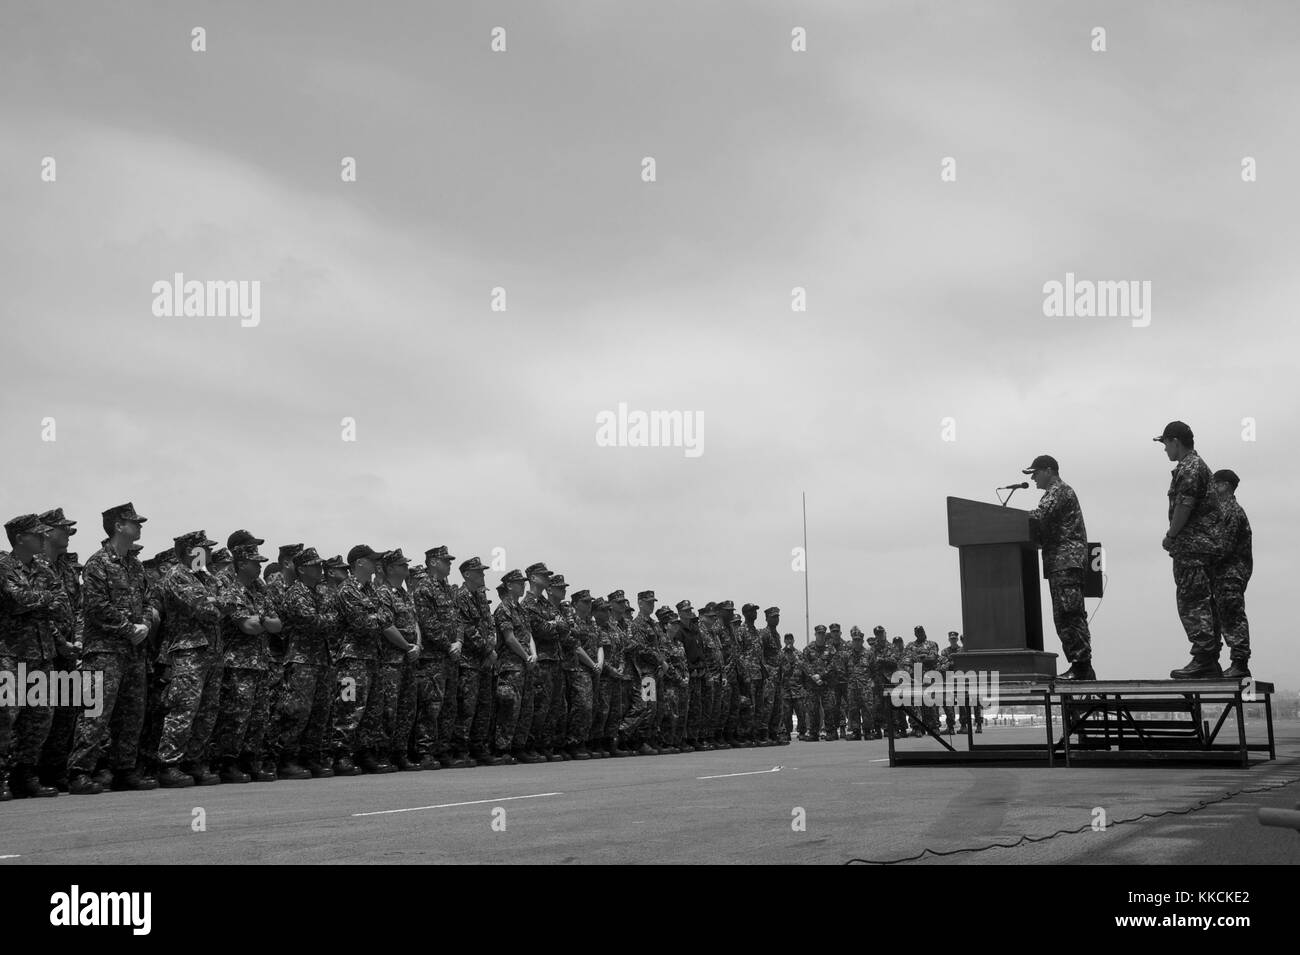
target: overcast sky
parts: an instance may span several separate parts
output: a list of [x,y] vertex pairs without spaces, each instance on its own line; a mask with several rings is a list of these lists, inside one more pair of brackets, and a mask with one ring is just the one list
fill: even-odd
[[[1109,590],[1093,622],[1095,670],[1104,678],[1162,677],[1189,658],[1162,539],[1170,465],[1152,439],[1171,418],[1188,421],[1211,468],[1235,468],[1254,529],[1256,571],[1247,596],[1258,678],[1300,684],[1289,603],[1297,577],[1297,399],[1300,98],[1295,4],[846,2],[6,4],[0,17],[0,253],[4,265],[0,499],[7,517],[60,505],[81,522],[80,556],[96,550],[100,510],[130,499],[149,519],[142,542],[150,555],[185,530],[250,528],[273,545],[302,541],[332,555],[360,542],[415,553],[444,542],[460,558],[504,548],[508,568],[544,560],[577,587],[778,605],[802,644],[804,577],[790,568],[807,491],[812,622],[884,626],[907,639],[918,622],[937,640],[961,623],[956,551],[946,543],[945,496],[991,500],[1037,453],[1054,453],[1081,500],[1090,537],[1107,545]],[[188,279],[261,281],[261,320],[154,316],[152,284],[179,271]],[[1119,317],[1045,318],[1043,284],[1079,279],[1151,281],[1150,325]],[[702,415],[704,451],[598,446],[596,416],[619,406]],[[340,181],[342,157],[356,157],[357,182]],[[793,287],[807,288],[807,312],[791,311]],[[807,29],[807,52],[791,51],[792,28]],[[506,28],[507,52],[489,50],[495,26]],[[206,28],[207,52],[190,50],[194,26]],[[940,181],[943,157],[956,159],[956,182]],[[496,286],[507,289],[507,312],[489,308]],[[1258,182],[1241,181],[1246,156],[1257,160]],[[57,181],[41,181],[43,157],[56,159]],[[641,181],[645,156],[655,157],[657,182]],[[1106,28],[1106,53],[1092,52],[1095,26]],[[356,419],[356,441],[342,441],[342,418]]]

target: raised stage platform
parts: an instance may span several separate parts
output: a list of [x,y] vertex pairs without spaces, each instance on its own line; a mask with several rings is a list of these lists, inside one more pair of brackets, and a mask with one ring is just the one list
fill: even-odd
[[[1046,719],[1043,743],[999,743],[987,739],[997,733],[983,733],[978,744],[972,727],[957,737],[926,729],[928,736],[941,744],[941,750],[908,748],[907,738],[889,739],[889,765],[1038,764],[1050,767],[1086,764],[1214,763],[1249,768],[1251,753],[1266,753],[1269,760],[1276,759],[1271,704],[1273,683],[1222,680],[1175,680],[1002,682],[998,686],[998,707],[1016,706],[1042,709]],[[1248,741],[1244,706],[1262,705],[1268,740]],[[921,708],[908,705],[900,708],[919,721]],[[1207,718],[1204,710],[1221,708],[1216,719]],[[887,706],[892,706],[888,689],[883,690]],[[1231,716],[1236,724],[1223,733]]]

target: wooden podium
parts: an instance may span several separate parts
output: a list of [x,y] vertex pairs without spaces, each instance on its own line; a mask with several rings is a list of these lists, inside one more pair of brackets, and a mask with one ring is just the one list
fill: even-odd
[[965,670],[997,670],[1002,681],[1049,681],[1055,678],[1057,653],[1044,652],[1038,552],[1028,511],[971,500],[947,497],[949,543],[959,550],[964,649],[952,656],[957,668]]

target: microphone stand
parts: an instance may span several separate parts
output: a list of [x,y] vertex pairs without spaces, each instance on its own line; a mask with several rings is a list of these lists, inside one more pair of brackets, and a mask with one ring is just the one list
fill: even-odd
[[999,495],[1000,506],[1006,506],[1016,490],[1020,489],[1019,485],[1009,489],[1009,493],[1005,499],[1002,499]]

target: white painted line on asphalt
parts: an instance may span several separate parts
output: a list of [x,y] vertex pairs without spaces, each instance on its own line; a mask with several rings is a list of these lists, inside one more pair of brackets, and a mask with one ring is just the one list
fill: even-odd
[[19,858],[22,856],[17,854],[11,855],[0,855],[0,860],[13,859]]
[[780,766],[776,766],[769,770],[726,774],[697,777],[697,780],[704,780],[763,774],[769,774],[778,772],[783,768]]
[[490,803],[497,803],[507,801],[564,795],[560,792],[548,792],[545,793],[495,798],[445,804],[390,810],[356,813],[350,814],[354,817],[374,816],[379,815],[402,813],[432,809],[447,808]]
[[878,758],[869,760],[869,762],[884,762],[888,761],[888,757]]

